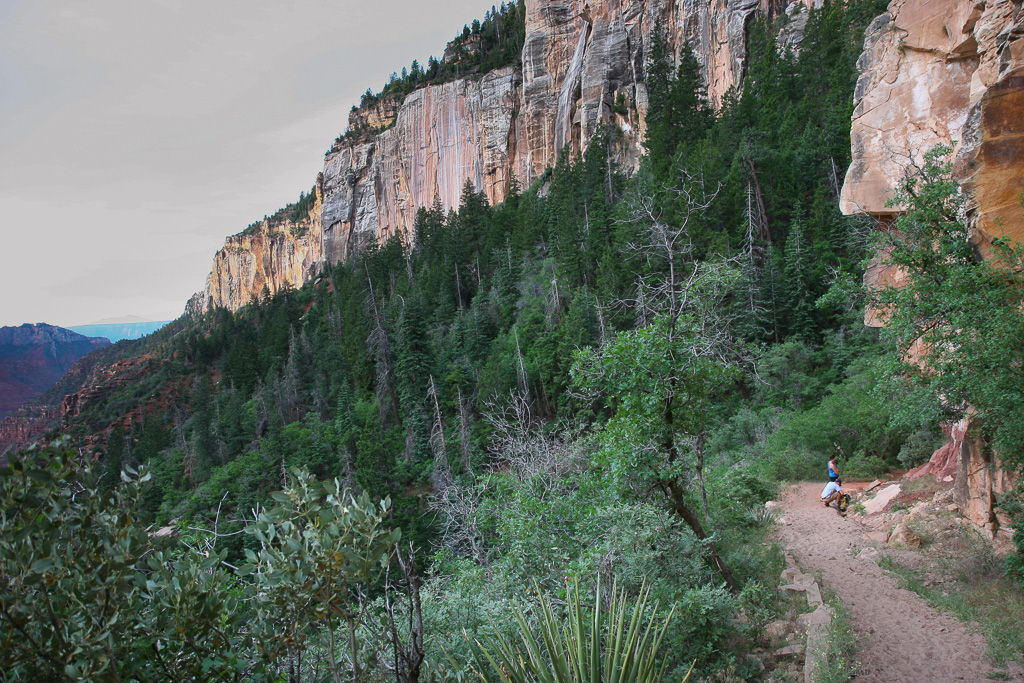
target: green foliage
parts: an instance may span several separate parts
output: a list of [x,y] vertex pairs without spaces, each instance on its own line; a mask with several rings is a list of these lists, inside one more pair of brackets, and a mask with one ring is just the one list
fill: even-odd
[[[1019,392],[1024,379],[1024,252],[1021,244],[996,238],[985,259],[976,251],[964,216],[966,198],[951,176],[950,148],[939,146],[925,154],[923,166],[910,176],[892,200],[905,208],[891,233],[881,233],[877,245],[887,264],[907,274],[901,287],[881,287],[870,293],[872,305],[888,314],[885,332],[895,351],[890,357],[894,373],[900,373],[930,393],[948,421],[971,415],[973,428],[987,439],[1003,465],[1018,470],[1024,466],[1024,436],[1019,428],[1024,412]],[[1014,539],[1019,552],[1024,552],[1024,533],[1017,531]]]
[[[389,498],[375,505],[366,493],[354,498],[337,480],[318,482],[303,467],[292,470],[293,483],[286,490],[270,495],[279,504],[260,513],[254,523],[245,529],[261,543],[260,552],[246,551],[249,563],[241,569],[240,575],[254,577],[258,608],[266,614],[260,646],[273,659],[292,651],[301,651],[307,647],[306,639],[314,635],[326,639],[331,663],[339,660],[334,633],[341,623],[347,624],[350,636],[352,676],[359,679],[358,649],[356,645],[356,630],[363,616],[360,597],[378,581],[387,567],[401,530],[387,528],[385,521],[390,507]],[[332,665],[331,669],[336,681],[338,674]]]
[[[800,56],[778,53],[766,21],[752,19],[745,92],[727,94],[712,115],[694,55],[685,48],[678,61],[655,43],[647,73],[650,97],[648,153],[637,176],[625,179],[614,165],[617,131],[599,133],[582,156],[563,155],[532,189],[512,184],[506,202],[494,207],[468,182],[456,207],[435,203],[417,211],[413,234],[366,245],[297,291],[286,289],[232,313],[220,310],[175,323],[164,335],[103,359],[148,355],[137,381],[120,382],[88,402],[73,423],[76,436],[109,432],[103,469],[110,485],[123,467],[144,464],[154,474],[133,512],[152,511],[162,523],[218,530],[216,552],[194,560],[180,548],[166,549],[139,570],[161,586],[180,572],[181,613],[162,607],[146,629],[166,652],[183,653],[174,629],[214,634],[186,621],[186,605],[202,623],[224,604],[247,625],[240,633],[229,619],[219,636],[197,641],[213,671],[284,674],[285,658],[342,675],[358,666],[371,678],[399,656],[378,652],[393,596],[377,578],[382,565],[353,560],[365,546],[336,553],[348,527],[325,518],[342,513],[325,498],[350,489],[371,522],[367,535],[382,561],[392,527],[417,546],[437,548],[423,563],[424,675],[472,678],[473,647],[460,633],[516,641],[506,607],[531,580],[548,600],[565,599],[566,578],[599,576],[636,597],[649,586],[651,601],[681,605],[662,640],[669,679],[681,680],[694,660],[702,677],[730,667],[752,677],[741,655],[754,626],[735,623],[737,606],[756,603],[765,615],[778,558],[763,548],[764,506],[778,474],[822,477],[825,458],[841,442],[846,473],[857,460],[888,465],[920,454],[932,414],[861,357],[877,355],[877,338],[838,294],[816,307],[834,271],[842,282],[858,281],[864,244],[836,208],[837,172],[848,162],[850,99],[861,35],[873,3],[850,1],[812,10]],[[388,107],[415,87],[517,60],[524,36],[523,5],[498,8],[455,40],[459,61],[415,63],[384,90]],[[254,572],[242,578],[195,568],[214,557]],[[270,511],[262,507],[295,466],[306,469]],[[274,217],[295,221],[316,198],[306,194]],[[261,511],[264,539],[243,530],[252,510]],[[186,654],[173,654],[178,673],[190,666]],[[376,500],[392,499],[387,519]],[[217,604],[226,591],[241,599]]]
[[1014,467],[1024,464],[1024,440],[1018,427],[1024,414],[1019,392],[1024,376],[1024,274],[1024,246],[996,239],[988,258],[982,259],[973,246],[963,217],[965,197],[950,176],[949,148],[938,147],[926,154],[923,168],[907,180],[894,200],[907,208],[891,233],[881,234],[879,247],[886,255],[884,261],[908,274],[902,288],[888,287],[873,291],[873,304],[889,313],[885,335],[895,345],[895,369],[931,391],[949,418],[959,418],[971,410],[980,431],[990,438],[1004,462]]
[[138,515],[141,490],[150,475],[125,474],[123,482],[106,493],[97,488],[98,473],[83,465],[64,440],[49,448],[11,456],[7,465],[0,469],[0,528],[5,542],[0,545],[0,574],[6,577],[0,599],[0,662],[9,680],[74,680],[117,681],[135,677],[145,680],[258,680],[259,665],[247,666],[236,657],[237,650],[250,645],[234,600],[227,592],[228,579],[220,568],[221,554],[202,557],[189,553],[175,560],[155,548]]
[[80,495],[74,485],[83,469],[72,451],[63,442],[48,450],[31,452],[23,459],[14,457],[0,471],[0,513],[4,542],[0,547],[1,574],[6,577],[0,597],[3,667],[15,678],[43,677],[81,679],[114,678],[119,653],[129,639],[131,625],[122,612],[139,592],[135,569],[148,547],[148,540],[131,511],[140,487],[135,481],[108,494]]
[[813,676],[816,683],[846,683],[855,677],[860,665],[856,658],[858,639],[849,613],[836,594],[828,593],[825,598],[834,616],[829,624],[825,642],[826,646],[818,661]]
[[[626,683],[660,682],[664,677],[665,660],[659,657],[659,649],[675,610],[664,617],[646,618],[650,590],[643,590],[635,599],[613,585],[610,596],[603,596],[599,580],[591,604],[585,605],[581,598],[579,582],[575,581],[566,593],[568,602],[564,619],[558,617],[551,601],[541,596],[537,606],[539,629],[532,627],[530,618],[522,608],[516,607],[513,614],[519,630],[518,637],[510,641],[497,634],[479,648],[476,669],[482,679],[488,683],[499,681],[503,683],[574,683],[584,681],[622,681]],[[658,602],[650,606],[654,615],[658,615]],[[607,602],[607,612],[601,607]]]
[[659,178],[671,177],[680,158],[706,136],[714,119],[713,113],[709,105],[700,65],[689,43],[683,45],[674,74],[672,67],[673,58],[669,51],[665,34],[659,22],[652,33],[650,59],[647,68],[647,81],[649,96],[649,110],[645,143],[655,176]]

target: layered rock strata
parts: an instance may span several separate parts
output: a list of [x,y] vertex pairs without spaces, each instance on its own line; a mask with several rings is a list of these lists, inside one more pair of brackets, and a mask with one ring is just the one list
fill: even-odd
[[982,250],[996,235],[1024,240],[1024,212],[1017,201],[1024,186],[1020,165],[1024,152],[1024,21],[1019,0],[893,0],[887,12],[874,20],[866,34],[864,51],[860,59],[851,134],[852,160],[842,191],[841,208],[846,214],[893,215],[900,208],[887,205],[894,189],[928,150],[941,143],[953,147],[956,159],[954,171],[972,199],[968,216]]
[[[967,218],[974,244],[984,256],[994,238],[1003,236],[1024,242],[1024,211],[1018,203],[1024,186],[1024,19],[1020,0],[892,0],[886,12],[875,19],[866,33],[864,51],[860,58],[851,135],[852,161],[842,190],[841,208],[845,214],[868,214],[889,223],[901,208],[888,205],[894,189],[930,148],[940,144],[949,145],[955,152],[954,173],[969,196]],[[994,508],[996,495],[1008,491],[1014,483],[966,420],[948,427],[949,442],[935,454],[924,472],[955,479],[956,502],[974,523],[995,535],[1000,523]],[[865,275],[866,285],[899,285],[904,276],[878,259]],[[884,316],[868,310],[866,324],[883,326]]]
[[59,381],[78,359],[93,351],[111,345],[108,339],[87,337],[67,329],[41,323],[23,325],[15,327],[0,327],[0,419],[13,412],[24,403],[37,397]]
[[264,219],[242,233],[226,238],[224,247],[216,253],[211,273],[207,277],[204,290],[194,295],[187,305],[186,312],[196,314],[215,308],[222,307],[234,310],[265,295],[272,296],[287,287],[297,288],[311,278],[324,264],[324,237],[320,222],[322,198],[321,182],[318,177],[314,206],[305,217],[296,222],[286,219]]
[[[514,176],[523,187],[531,184],[556,162],[561,151],[581,152],[604,129],[613,129],[613,152],[626,171],[638,166],[648,102],[645,71],[654,28],[661,26],[675,55],[689,42],[702,65],[710,99],[717,104],[729,89],[740,85],[746,58],[747,27],[755,11],[776,15],[788,7],[783,0],[593,0],[526,0],[526,40],[519,69],[510,67],[414,91],[400,103],[390,97],[350,113],[350,134],[339,139],[327,155],[318,187],[322,195],[305,237],[296,237],[288,226],[262,225],[254,233],[231,237],[217,255],[205,291],[195,297],[189,309],[197,313],[219,305],[234,310],[259,296],[264,286],[271,295],[284,286],[299,286],[324,264],[343,261],[369,241],[399,234],[410,238],[416,210],[439,200],[445,210],[456,207],[466,182],[494,203],[504,200]],[[799,45],[799,11],[809,1],[793,3],[789,13],[796,25],[786,37],[789,48]]]
[[26,403],[10,414],[0,420],[0,463],[5,462],[3,455],[9,451],[29,444],[50,428],[61,417],[59,408],[48,405],[39,405],[32,403]]

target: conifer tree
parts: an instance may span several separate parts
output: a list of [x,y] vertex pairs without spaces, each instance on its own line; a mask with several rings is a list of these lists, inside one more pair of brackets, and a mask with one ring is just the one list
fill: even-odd
[[789,332],[810,341],[813,335],[814,327],[815,297],[811,289],[812,283],[812,255],[806,240],[804,221],[799,215],[791,223],[785,251],[785,270],[787,297],[787,325]]

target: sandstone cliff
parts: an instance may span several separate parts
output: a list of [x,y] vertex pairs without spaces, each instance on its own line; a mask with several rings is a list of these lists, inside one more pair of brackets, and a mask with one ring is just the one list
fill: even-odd
[[[484,74],[419,89],[399,102],[391,96],[352,112],[349,119],[350,135],[341,137],[328,154],[318,184],[318,201],[301,238],[286,226],[261,225],[256,232],[230,238],[216,256],[206,288],[191,301],[189,311],[200,312],[219,305],[234,310],[259,296],[264,286],[271,295],[284,286],[299,286],[324,264],[343,260],[369,240],[400,234],[409,237],[416,210],[438,198],[446,210],[456,206],[467,180],[493,203],[505,199],[512,176],[527,187],[556,162],[561,150],[582,151],[607,124],[617,129],[615,152],[624,169],[635,169],[639,161],[647,104],[645,69],[652,32],[660,24],[676,53],[688,41],[702,62],[710,99],[717,104],[728,89],[742,83],[748,24],[756,10],[772,15],[787,9],[785,0],[526,0],[526,36],[519,68],[507,67]],[[790,30],[786,39],[789,46],[799,45],[799,30]],[[612,110],[617,100],[627,103],[624,112]]]
[[[887,222],[900,208],[886,205],[910,165],[920,162],[924,152],[938,144],[952,145],[956,155],[954,171],[969,196],[968,219],[973,241],[984,255],[994,237],[1005,236],[1024,241],[1024,212],[1019,203],[1024,181],[1020,168],[1024,153],[1024,20],[1020,0],[893,0],[885,13],[875,19],[867,31],[856,92],[851,134],[852,160],[842,191],[841,207],[845,214],[872,214]],[[997,457],[972,433],[968,420],[948,427],[949,443],[937,452],[922,472],[955,479],[956,502],[973,521],[994,535],[1000,524],[994,509],[995,496],[1010,489],[1014,481],[998,467]],[[899,284],[902,274],[877,263],[865,275],[866,284]],[[885,321],[869,312],[866,323],[877,327]]]
[[896,209],[885,206],[911,163],[919,163],[925,151],[941,143],[953,146],[956,153],[955,171],[972,199],[969,218],[982,249],[995,235],[1024,240],[1024,215],[1017,201],[1024,185],[1019,165],[1024,149],[1024,125],[1020,116],[1024,108],[1024,21],[1019,0],[892,0],[888,12],[876,18],[867,31],[856,92],[851,134],[853,157],[842,191],[841,208],[847,214],[891,215]]
[[235,310],[265,293],[272,296],[287,287],[298,287],[308,280],[323,264],[324,243],[320,220],[321,210],[321,186],[318,178],[313,207],[305,216],[296,221],[282,216],[271,217],[255,224],[242,233],[226,238],[225,245],[215,256],[212,270],[208,276],[204,290],[193,296],[186,306],[186,313],[196,314],[219,307]]

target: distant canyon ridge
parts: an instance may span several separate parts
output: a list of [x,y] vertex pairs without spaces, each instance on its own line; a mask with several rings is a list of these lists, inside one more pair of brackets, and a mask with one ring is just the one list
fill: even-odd
[[105,338],[86,337],[67,329],[45,324],[25,324],[17,327],[0,327],[0,419],[5,417],[27,402],[39,396],[59,381],[77,360],[97,349],[109,346],[111,342]]

